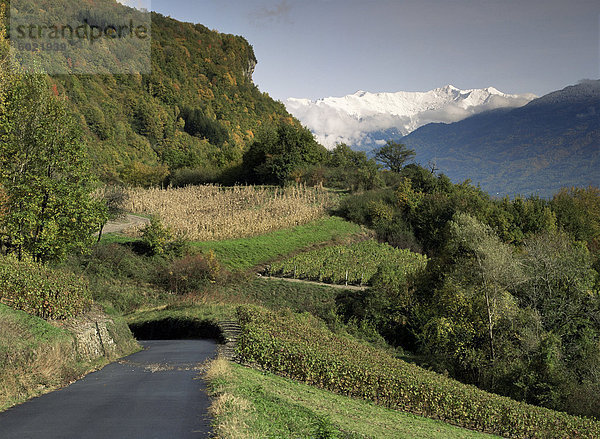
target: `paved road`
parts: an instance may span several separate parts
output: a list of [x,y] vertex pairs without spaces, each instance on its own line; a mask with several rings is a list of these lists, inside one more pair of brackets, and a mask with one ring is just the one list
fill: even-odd
[[39,397],[0,414],[0,438],[5,439],[60,439],[99,439],[204,438],[209,436],[210,424],[207,413],[209,402],[202,380],[196,379],[200,372],[200,363],[215,355],[217,345],[211,340],[161,340],[141,342],[145,349],[86,377],[64,389]]

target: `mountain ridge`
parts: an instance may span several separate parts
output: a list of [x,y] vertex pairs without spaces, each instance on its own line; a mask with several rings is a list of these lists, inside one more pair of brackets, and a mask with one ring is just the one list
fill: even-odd
[[506,195],[518,194],[548,196],[565,186],[583,186],[600,184],[600,79],[566,87],[538,98],[519,108],[495,110],[478,114],[451,124],[436,123],[423,126],[398,140],[416,150],[416,160],[421,163],[434,162],[439,169],[455,181],[470,179],[491,194]]
[[320,142],[330,149],[337,143],[346,143],[353,148],[367,150],[386,141],[385,135],[405,135],[417,128],[431,122],[453,122],[484,111],[499,108],[523,106],[537,96],[530,93],[517,95],[504,93],[491,86],[481,89],[470,89],[462,90],[452,85],[447,85],[424,92],[409,92],[405,91],[373,93],[361,90],[353,94],[340,97],[330,97],[314,100],[298,98],[288,98],[284,103],[288,111],[297,118],[312,131]]

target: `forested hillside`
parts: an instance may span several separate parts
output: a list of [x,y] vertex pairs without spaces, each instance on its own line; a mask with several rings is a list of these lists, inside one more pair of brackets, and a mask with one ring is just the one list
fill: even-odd
[[[301,126],[287,112],[284,106],[258,90],[251,80],[256,61],[252,47],[243,37],[219,33],[199,24],[184,23],[152,12],[152,43],[151,74],[133,75],[91,75],[81,74],[55,75],[49,79],[55,94],[68,96],[70,109],[81,122],[91,158],[100,177],[107,181],[122,180],[128,183],[157,184],[183,168],[196,170],[196,176],[208,178],[219,170],[238,164],[244,151],[262,125],[283,123]],[[85,9],[66,0],[38,5],[40,13],[47,17],[55,16],[61,22],[68,20],[57,11],[75,14],[93,23],[111,23],[129,9],[111,0],[94,1],[94,7]],[[20,6],[28,2],[20,0]]]

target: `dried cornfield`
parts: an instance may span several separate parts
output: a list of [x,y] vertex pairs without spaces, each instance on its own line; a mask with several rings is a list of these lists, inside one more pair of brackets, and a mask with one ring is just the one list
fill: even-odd
[[332,197],[325,190],[309,188],[303,186],[291,187],[285,189],[255,186],[222,187],[214,185],[205,185],[180,188],[156,189],[133,188],[128,190],[128,196],[124,208],[134,213],[157,215],[176,232],[184,235],[187,239],[199,241],[220,240],[251,236],[306,223],[321,216],[332,201]]

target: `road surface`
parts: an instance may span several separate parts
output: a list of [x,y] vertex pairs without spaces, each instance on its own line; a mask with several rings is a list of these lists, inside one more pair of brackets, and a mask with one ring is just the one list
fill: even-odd
[[146,349],[107,366],[61,390],[41,396],[0,414],[0,439],[27,439],[31,438],[56,439],[99,439],[204,438],[209,436],[210,426],[207,410],[210,403],[202,380],[198,379],[202,363],[216,355],[216,343],[209,340],[159,340],[140,342]]

